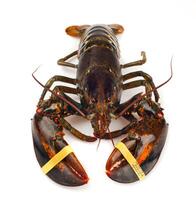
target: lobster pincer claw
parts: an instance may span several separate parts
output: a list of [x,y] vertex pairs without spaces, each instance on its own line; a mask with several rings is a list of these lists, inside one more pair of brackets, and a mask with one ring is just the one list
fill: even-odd
[[54,122],[54,121],[47,117],[41,117],[36,113],[32,121],[32,130],[34,146],[35,153],[40,166],[42,167],[42,171],[49,177],[54,181],[62,185],[71,186],[79,186],[88,183],[88,177],[84,169],[76,157],[71,148],[68,144],[63,138],[63,132],[60,132],[58,126]]
[[132,129],[137,137],[136,138],[129,136],[124,139],[118,144],[109,157],[106,166],[106,173],[109,177],[115,181],[122,183],[129,183],[137,181],[143,179],[145,175],[147,175],[154,167],[158,160],[166,140],[168,125],[165,120],[162,112],[157,112],[155,116],[148,113],[142,120],[138,121],[136,127]]

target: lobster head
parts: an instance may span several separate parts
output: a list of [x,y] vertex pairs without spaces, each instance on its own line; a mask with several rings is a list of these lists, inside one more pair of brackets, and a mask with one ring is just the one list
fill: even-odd
[[109,125],[111,121],[111,117],[114,110],[115,106],[119,101],[120,97],[119,95],[120,93],[118,88],[119,88],[115,81],[113,80],[115,80],[108,71],[104,71],[99,69],[100,68],[97,68],[86,76],[85,83],[84,82],[85,87],[83,91],[83,97],[82,101],[83,101],[87,108],[88,116],[92,126],[94,130],[94,135],[99,138],[102,138],[107,132]]

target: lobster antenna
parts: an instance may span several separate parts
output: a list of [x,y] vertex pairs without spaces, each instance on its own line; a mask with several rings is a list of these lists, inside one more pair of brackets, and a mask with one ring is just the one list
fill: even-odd
[[98,150],[101,140],[101,138],[99,138],[99,139],[96,150]]
[[71,102],[62,96],[56,93],[45,86],[36,78],[34,74],[35,74],[35,73],[39,68],[38,66],[36,69],[32,74],[32,76],[36,82],[40,85],[45,89],[50,92],[55,96],[59,98],[65,102],[69,105],[76,111],[82,115],[84,118],[85,116],[86,115]]
[[120,117],[131,107],[136,103],[142,99],[142,98],[156,90],[168,83],[172,78],[173,77],[173,73],[172,62],[173,58],[172,56],[170,63],[170,68],[171,70],[170,77],[165,81],[156,87],[151,90],[147,92],[142,95],[138,96],[135,100],[121,111],[116,117],[116,118]]
[[111,133],[109,129],[109,126],[108,129],[108,133],[113,145],[114,146],[115,146],[114,143]]

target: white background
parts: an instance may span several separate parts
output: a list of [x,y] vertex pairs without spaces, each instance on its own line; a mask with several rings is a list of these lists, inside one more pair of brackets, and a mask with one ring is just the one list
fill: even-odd
[[[0,157],[0,199],[79,199],[101,199],[105,198],[116,199],[160,199],[194,199],[196,195],[194,190],[196,177],[195,173],[196,167],[195,154],[196,150],[195,113],[195,91],[196,79],[195,75],[196,61],[196,2],[192,0],[170,0],[166,1],[150,0],[125,1],[121,0],[115,1],[98,0],[66,1],[43,1],[39,0],[27,1],[17,0],[19,1],[0,1],[0,77],[1,107],[0,122],[1,126]],[[144,181],[131,184],[121,184],[111,181],[105,174],[105,164],[108,157],[113,148],[110,141],[101,141],[100,148],[96,150],[97,142],[89,144],[67,135],[67,139],[88,173],[90,180],[87,185],[75,188],[63,187],[56,184],[43,175],[37,163],[33,150],[31,134],[31,119],[35,111],[37,102],[42,89],[32,78],[31,74],[35,68],[41,64],[40,68],[36,75],[43,83],[49,78],[56,74],[63,74],[74,77],[76,72],[72,69],[66,69],[56,65],[56,60],[77,48],[79,41],[64,34],[64,28],[70,25],[91,24],[97,23],[118,23],[124,25],[125,31],[119,38],[121,50],[121,62],[124,63],[139,59],[141,50],[146,50],[148,62],[143,66],[126,70],[142,70],[152,75],[157,86],[171,75],[169,65],[173,54],[173,64],[174,76],[170,83],[159,90],[162,105],[165,109],[165,115],[170,125],[167,141],[161,157],[157,165]],[[73,124],[86,134],[92,134],[89,124],[80,119],[71,119]],[[133,92],[129,91],[122,98],[129,98]]]

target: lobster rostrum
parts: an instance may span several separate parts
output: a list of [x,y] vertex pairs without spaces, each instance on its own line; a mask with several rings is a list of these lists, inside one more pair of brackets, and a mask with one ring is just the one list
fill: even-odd
[[[119,46],[116,35],[122,33],[124,29],[121,25],[115,24],[109,25],[93,25],[71,26],[66,29],[66,33],[71,36],[80,38],[80,42],[79,49],[61,59],[58,60],[58,64],[63,66],[75,68],[77,72],[76,78],[71,78],[64,76],[57,75],[53,77],[44,85],[36,79],[33,72],[34,79],[44,88],[37,106],[37,109],[32,121],[32,128],[34,147],[37,159],[44,172],[53,180],[60,184],[70,186],[78,186],[87,183],[89,179],[87,174],[63,136],[66,129],[76,137],[84,141],[91,142],[102,139],[112,139],[125,134],[125,137],[110,155],[106,164],[106,174],[112,179],[118,182],[125,183],[129,183],[137,181],[150,172],[157,161],[160,155],[166,139],[168,126],[164,117],[163,110],[158,102],[159,95],[151,77],[151,76],[142,71],[137,71],[122,75],[122,69],[125,68],[144,64],[146,60],[145,52],[141,52],[142,59],[125,64],[119,64]],[[68,123],[66,117],[71,115],[78,115],[90,121],[94,131],[92,136],[85,135]],[[145,94],[138,93],[125,102],[121,103],[121,91],[141,86],[145,87]],[[129,123],[122,129],[109,132],[109,126],[112,118],[116,119],[123,116]],[[76,87],[70,87],[62,85],[57,85],[51,90],[53,83],[58,81],[71,84]],[[79,61],[77,65],[67,62],[68,59],[77,55]],[[67,93],[79,95],[80,99],[80,103],[75,101],[67,95]],[[51,96],[46,100],[45,96],[48,91],[51,92]],[[134,77],[142,77],[142,80],[135,80]],[[133,164],[129,163],[132,156]]]

